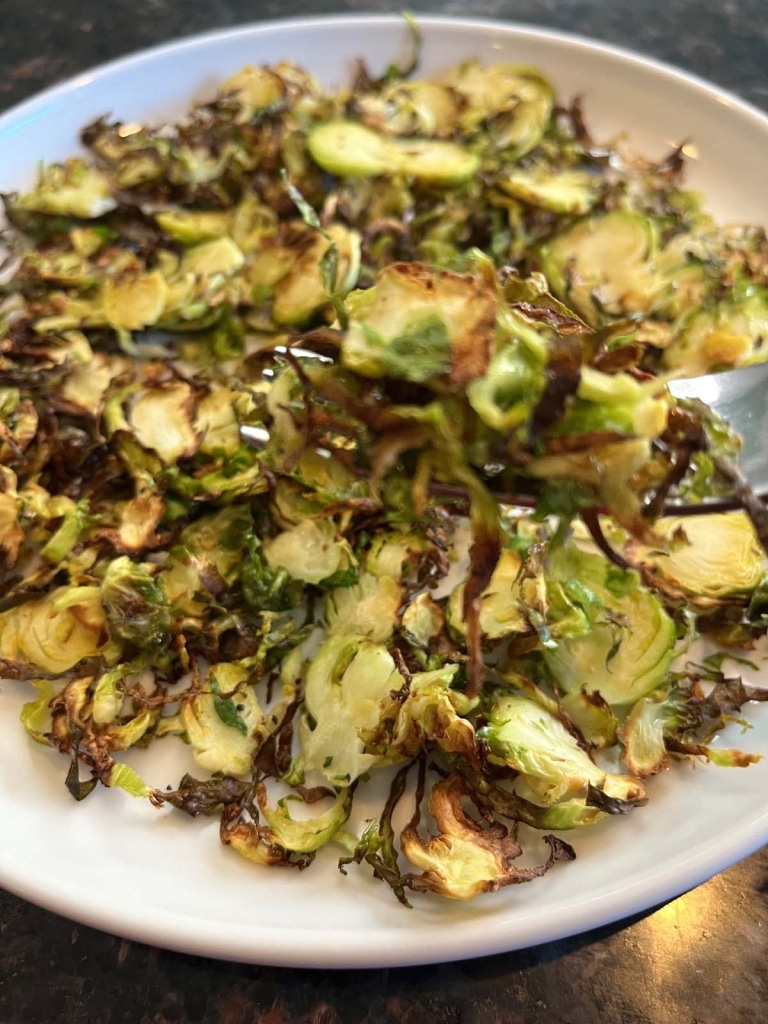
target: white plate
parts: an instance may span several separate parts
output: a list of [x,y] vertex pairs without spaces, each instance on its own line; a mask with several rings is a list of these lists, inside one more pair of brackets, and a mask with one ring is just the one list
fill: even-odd
[[[219,844],[216,824],[152,810],[146,803],[101,790],[77,807],[63,788],[64,760],[27,740],[18,722],[18,710],[28,695],[24,683],[0,683],[0,823],[0,883],[23,897],[87,924],[153,944],[199,954],[267,964],[314,967],[397,966],[478,956],[553,940],[628,916],[675,896],[757,849],[768,837],[768,759],[749,770],[681,767],[650,782],[650,806],[572,836],[579,858],[539,880],[463,905],[415,897],[413,910],[400,908],[388,888],[360,868],[342,878],[332,851],[303,873],[255,868]],[[563,35],[495,23],[422,18],[426,39],[422,71],[431,74],[469,56],[537,65],[553,78],[563,98],[583,94],[588,120],[599,138],[628,131],[634,148],[658,157],[672,144],[692,139],[698,152],[689,177],[719,217],[768,224],[768,194],[763,181],[768,158],[768,120],[756,110],[690,76],[618,50]],[[63,158],[75,151],[78,128],[108,112],[122,119],[168,119],[243,65],[287,58],[309,67],[326,85],[341,84],[358,55],[380,70],[407,50],[407,34],[400,18],[362,16],[263,24],[196,38],[113,63],[46,92],[0,118],[0,192],[31,182],[37,160]],[[141,764],[143,775],[157,785],[176,783],[185,764],[181,745],[163,745]],[[736,729],[722,740],[768,756],[768,706],[749,711],[755,727],[746,736]]]

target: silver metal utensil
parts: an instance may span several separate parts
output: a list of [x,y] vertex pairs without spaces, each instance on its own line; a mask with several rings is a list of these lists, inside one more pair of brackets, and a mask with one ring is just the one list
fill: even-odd
[[740,469],[754,493],[760,496],[768,496],[768,362],[672,382],[667,386],[674,397],[682,399],[699,399],[725,420],[742,439],[742,446],[739,458]]

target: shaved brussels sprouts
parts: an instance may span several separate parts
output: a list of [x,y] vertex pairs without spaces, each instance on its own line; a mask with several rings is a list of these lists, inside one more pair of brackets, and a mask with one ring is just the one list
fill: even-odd
[[305,679],[305,711],[299,724],[304,769],[320,772],[336,786],[348,786],[363,773],[385,764],[399,761],[402,755],[394,750],[383,755],[367,752],[362,733],[375,727],[379,720],[379,706],[389,692],[402,688],[403,681],[391,656],[383,645],[374,643],[365,637],[344,634],[330,637],[307,667]]
[[245,774],[249,771],[260,740],[257,730],[264,723],[265,717],[256,695],[248,684],[249,672],[247,667],[227,663],[211,666],[208,674],[208,690],[192,693],[183,700],[180,713],[186,736],[198,764],[209,771],[235,775]]
[[697,310],[687,319],[681,332],[663,351],[663,365],[671,370],[680,370],[686,375],[706,374],[713,369],[726,369],[763,361],[762,347],[768,328],[768,294],[764,289],[757,293],[748,294],[739,301],[724,301],[709,309]]
[[293,578],[307,583],[316,584],[332,579],[337,573],[341,573],[352,567],[352,556],[348,545],[336,535],[336,529],[332,521],[317,521],[307,519],[270,540],[264,545],[264,556],[269,567],[274,570],[284,569]]
[[460,690],[451,688],[458,671],[458,666],[451,665],[446,668],[424,673],[416,673],[411,679],[409,692],[399,709],[392,738],[392,746],[405,757],[415,757],[431,741],[448,754],[458,754],[473,759],[476,755],[476,740],[474,727],[466,717],[478,702],[469,700]]
[[592,324],[597,324],[607,317],[618,317],[652,311],[662,288],[662,282],[655,265],[656,233],[653,221],[639,214],[617,211],[580,222],[546,244],[541,253],[542,267],[555,293]]
[[147,565],[136,563],[123,555],[109,564],[102,582],[100,598],[110,633],[115,638],[132,644],[140,648],[157,647],[167,641],[170,630],[171,620],[167,598],[162,587],[162,579],[157,579]]
[[461,65],[448,79],[465,103],[461,118],[461,125],[464,131],[471,134],[485,124],[494,148],[512,151],[513,156],[520,157],[534,149],[544,135],[553,109],[554,95],[551,83],[535,68],[508,64],[483,67],[479,61],[471,60]]
[[676,598],[702,610],[714,608],[721,604],[736,601],[746,602],[762,584],[768,569],[765,554],[761,548],[752,523],[744,513],[735,513],[713,520],[709,515],[691,516],[684,519],[671,517],[660,522],[657,527],[660,543],[653,546],[633,542],[626,545],[634,563],[643,569],[645,577],[670,598]]
[[291,801],[298,803],[301,799],[297,797],[285,797],[279,800],[275,808],[271,808],[264,800],[260,801],[260,810],[270,831],[264,838],[269,842],[293,853],[312,853],[331,841],[348,819],[352,803],[352,796],[349,789],[340,789],[332,806],[319,815],[305,820],[298,820],[291,817],[289,810]]
[[112,327],[132,331],[156,324],[164,311],[168,294],[168,286],[164,277],[156,271],[128,276],[119,279],[109,278],[103,283],[101,297],[105,321]]
[[12,208],[21,211],[91,219],[99,218],[117,207],[117,201],[112,194],[108,178],[97,169],[81,159],[71,159],[63,164],[49,165],[42,170],[36,189],[13,200]]
[[588,213],[596,203],[598,198],[598,179],[586,171],[572,170],[555,171],[542,167],[535,167],[525,170],[514,170],[500,180],[500,187],[508,194],[526,204],[557,213],[580,215]]
[[364,177],[401,174],[439,185],[458,185],[471,179],[478,169],[479,160],[473,153],[451,142],[410,138],[388,138],[354,122],[340,121],[324,124],[314,129],[308,140],[308,148],[313,158],[323,169],[339,176]]
[[380,92],[363,95],[355,100],[355,111],[364,123],[373,130],[391,135],[417,135],[443,138],[452,135],[456,129],[460,114],[460,104],[454,90],[442,84],[426,81],[398,81],[389,86],[385,86]]
[[676,633],[674,622],[655,595],[638,587],[637,577],[631,572],[622,572],[608,565],[603,557],[569,547],[555,552],[545,579],[550,595],[547,613],[549,631],[554,641],[543,649],[543,658],[548,669],[565,693],[596,693],[611,706],[631,705],[662,683],[675,654]]
[[108,655],[112,649],[100,597],[100,587],[83,585],[78,587],[59,587],[51,590],[45,596],[27,601],[0,614],[0,657],[9,667],[23,669],[28,667],[57,675],[65,673],[85,659],[100,655]]
[[[464,900],[538,878],[576,854],[551,833],[544,861],[519,828],[572,830],[600,823],[589,857],[630,812],[654,795],[653,776],[681,759],[744,768],[759,758],[714,738],[765,692],[722,672],[722,652],[696,663],[677,658],[702,631],[724,645],[753,646],[768,630],[765,528],[756,506],[746,515],[657,520],[670,494],[716,495],[731,484],[727,462],[739,441],[702,406],[672,399],[669,378],[762,360],[768,321],[768,242],[761,228],[717,225],[682,183],[683,150],[656,164],[591,138],[583,116],[535,67],[467,61],[434,81],[418,77],[419,27],[409,18],[415,59],[376,78],[360,63],[351,87],[330,93],[289,61],[239,70],[177,124],[151,126],[98,120],[82,129],[83,156],[41,168],[35,187],[16,196],[0,181],[9,251],[0,296],[0,677],[29,694],[20,716],[30,739],[61,756],[66,789],[79,802],[101,785],[194,816],[217,816],[221,841],[254,865],[305,868],[337,845],[342,873],[359,864],[408,905],[407,892]],[[140,760],[156,744],[175,745],[189,765],[177,786],[156,786]],[[521,493],[535,508],[511,507]]]
[[645,802],[646,797],[644,787],[630,776],[620,775],[604,770],[594,763],[559,719],[526,696],[504,695],[497,698],[492,707],[488,725],[481,730],[481,736],[488,743],[492,756],[520,772],[516,785],[517,792],[535,804],[548,806],[577,797],[586,799],[592,786],[608,797],[635,805]]
[[[483,635],[489,640],[498,640],[511,634],[525,634],[531,629],[525,614],[519,580],[522,564],[520,557],[512,549],[502,551],[488,585],[481,596],[480,613],[480,625]],[[464,583],[453,590],[446,609],[447,619],[450,628],[462,636],[466,629],[463,610]]]
[[437,273],[424,266],[397,264],[383,271],[374,287],[350,295],[346,304],[350,322],[341,348],[344,365],[356,372],[369,377],[392,376],[416,383],[429,383],[443,377],[449,385],[460,386],[482,375],[487,368],[495,329],[496,296],[474,277],[444,272]]
[[429,802],[429,809],[438,830],[436,835],[423,841],[414,825],[409,825],[402,833],[403,851],[408,860],[424,872],[411,883],[413,887],[438,893],[451,899],[466,900],[484,892],[493,892],[507,885],[523,882],[543,874],[559,859],[569,858],[571,854],[567,848],[551,845],[552,855],[545,865],[532,868],[517,868],[512,861],[523,852],[515,833],[510,833],[501,825],[485,827],[466,813],[461,806],[461,797],[466,793],[461,779],[453,778],[440,783],[433,788]]
[[393,578],[387,575],[376,576],[364,572],[353,585],[333,588],[327,595],[325,609],[329,632],[342,634],[351,633],[366,637],[375,643],[385,643],[390,640],[398,622],[398,613],[403,597],[403,589]]

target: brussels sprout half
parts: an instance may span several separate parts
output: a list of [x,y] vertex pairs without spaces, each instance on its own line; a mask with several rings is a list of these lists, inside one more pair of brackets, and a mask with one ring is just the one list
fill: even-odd
[[766,573],[766,559],[755,534],[754,526],[744,512],[736,512],[721,516],[702,515],[679,518],[672,517],[662,520],[657,527],[660,543],[651,547],[631,540],[625,548],[633,561],[662,593],[673,599],[681,600],[704,611],[729,602],[747,602],[764,580]]
[[546,243],[541,252],[542,269],[556,294],[593,325],[601,324],[606,317],[625,317],[639,312],[648,313],[652,311],[663,289],[663,282],[654,263],[657,241],[653,222],[648,218],[632,212],[617,211],[581,221]]
[[561,801],[588,797],[591,786],[610,797],[636,806],[646,801],[645,789],[636,779],[604,770],[594,763],[558,718],[527,697],[503,694],[494,701],[487,726],[480,731],[480,735],[488,744],[492,757],[510,766],[521,774],[516,786],[518,793],[538,805],[548,807]]
[[479,160],[477,156],[454,143],[429,139],[393,138],[379,134],[355,122],[340,121],[323,124],[313,129],[306,143],[314,160],[325,170],[338,176],[365,177],[407,175],[432,184],[450,186],[468,182],[478,170]]
[[547,668],[565,693],[597,693],[609,706],[631,705],[661,684],[675,655],[676,631],[674,622],[656,596],[640,588],[635,574],[610,567],[603,557],[570,546],[555,553],[545,577],[550,596],[547,619],[555,643],[544,647],[542,654]]

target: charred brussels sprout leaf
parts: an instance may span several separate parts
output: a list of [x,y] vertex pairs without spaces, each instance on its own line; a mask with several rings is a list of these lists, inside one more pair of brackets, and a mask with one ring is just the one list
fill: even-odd
[[113,638],[147,650],[160,647],[169,637],[171,625],[171,615],[168,600],[160,579],[145,565],[134,562],[124,555],[109,564],[102,583],[100,596],[109,630]]
[[559,860],[573,859],[574,854],[568,845],[549,837],[551,855],[546,863],[532,868],[518,867],[512,862],[523,853],[515,831],[509,832],[502,824],[488,826],[468,815],[461,805],[461,799],[468,794],[463,779],[452,777],[434,786],[429,799],[429,808],[438,832],[425,840],[418,835],[416,824],[412,823],[401,833],[403,853],[415,867],[423,869],[421,876],[407,876],[407,884],[417,891],[432,891],[451,899],[466,900],[484,892],[493,892],[505,886],[530,881],[542,875]]

